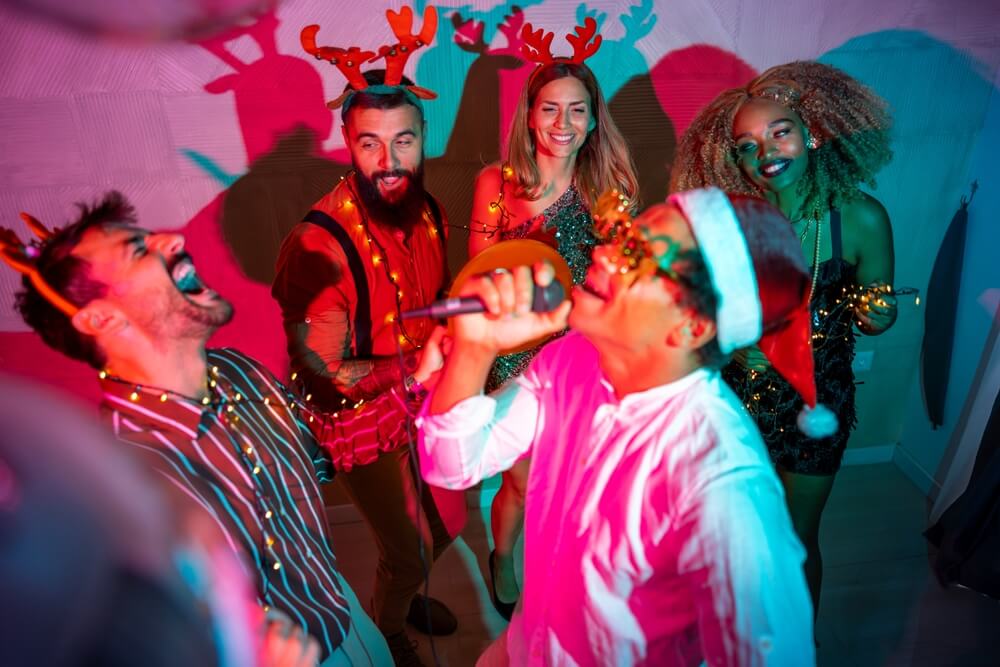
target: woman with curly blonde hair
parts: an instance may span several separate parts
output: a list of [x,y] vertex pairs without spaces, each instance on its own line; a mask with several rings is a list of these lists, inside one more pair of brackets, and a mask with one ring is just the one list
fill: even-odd
[[[593,72],[584,63],[559,59],[536,68],[522,91],[512,122],[505,164],[491,164],[481,171],[475,182],[469,249],[470,258],[496,243],[508,239],[530,238],[554,245],[569,266],[574,284],[582,282],[591,263],[591,251],[598,241],[592,234],[591,206],[604,191],[616,188],[634,202],[639,191],[635,169],[625,140],[614,123]],[[503,481],[492,506],[491,523],[495,549],[490,555],[491,591],[494,608],[509,621],[519,594],[514,569],[514,546],[523,525],[525,488],[529,462],[521,461],[503,475]],[[491,371],[487,389],[493,390],[522,372],[538,349],[499,357]]]
[[892,233],[888,215],[879,201],[859,189],[863,183],[873,187],[875,174],[890,160],[889,135],[890,120],[885,102],[865,86],[837,68],[814,62],[801,61],[771,68],[742,88],[724,91],[697,116],[682,138],[672,170],[671,191],[715,185],[727,191],[758,196],[775,203],[792,223],[812,272],[811,306],[816,380],[819,401],[836,411],[841,429],[834,436],[812,440],[795,427],[802,401],[788,383],[770,368],[758,348],[738,352],[723,374],[756,420],[781,477],[794,526],[807,551],[805,571],[817,610],[823,570],[818,537],[820,520],[850,434],[856,422],[854,377],[851,368],[855,344],[855,327],[866,335],[878,335],[890,327],[896,318],[896,303],[891,291],[894,268]]

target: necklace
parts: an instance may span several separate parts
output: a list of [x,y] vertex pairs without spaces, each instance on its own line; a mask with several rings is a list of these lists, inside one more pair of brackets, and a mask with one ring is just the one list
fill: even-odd
[[799,235],[799,240],[800,244],[803,243],[813,222],[814,218],[807,218],[804,227],[802,231]]
[[800,238],[800,244],[806,239],[806,233],[811,226],[812,222],[816,221],[816,229],[813,254],[812,278],[808,301],[810,302],[815,292],[818,279],[819,262],[821,239],[821,234],[822,226],[817,218],[810,218],[807,222],[806,227]]

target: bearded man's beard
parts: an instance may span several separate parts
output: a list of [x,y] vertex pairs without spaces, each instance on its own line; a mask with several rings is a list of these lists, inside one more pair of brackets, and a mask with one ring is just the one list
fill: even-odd
[[[408,233],[421,219],[426,203],[426,194],[423,184],[424,172],[422,163],[414,172],[403,169],[385,170],[374,172],[369,179],[359,169],[355,172],[359,196],[368,216],[380,223],[401,229]],[[384,197],[378,188],[378,180],[385,177],[405,177],[405,188],[398,193],[394,192],[391,200]]]

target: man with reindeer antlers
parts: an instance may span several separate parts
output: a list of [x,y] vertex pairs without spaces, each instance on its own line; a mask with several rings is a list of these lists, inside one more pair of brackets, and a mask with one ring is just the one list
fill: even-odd
[[[378,453],[360,449],[344,432],[366,422],[368,428],[383,428],[406,419],[402,394],[394,393],[340,414],[324,425],[324,447],[320,449],[307,423],[315,420],[263,365],[233,349],[206,349],[206,340],[233,315],[230,303],[203,282],[179,234],[148,231],[138,226],[134,210],[121,194],[111,191],[95,206],[82,206],[77,220],[53,233],[26,213],[21,216],[39,240],[23,243],[13,231],[0,227],[0,258],[25,276],[16,305],[24,320],[52,348],[99,370],[104,418],[118,440],[166,481],[166,485],[201,508],[207,529],[240,556],[259,603],[269,620],[267,635],[289,648],[289,661],[300,646],[308,649],[295,664],[314,664],[317,654],[325,665],[385,665],[391,660],[386,642],[338,569],[318,484],[331,480],[333,468],[345,469]],[[434,369],[424,364],[415,373],[425,380]],[[424,356],[428,364],[438,363],[433,354]]]
[[[413,11],[405,6],[399,14],[387,10],[387,17],[398,42],[375,53],[354,46],[348,49],[316,45],[317,25],[306,26],[300,34],[305,51],[336,66],[349,80],[343,94],[327,106],[341,109],[344,139],[351,153],[354,170],[326,195],[287,236],[280,250],[272,293],[281,306],[292,367],[309,401],[330,412],[369,401],[397,388],[421,398],[425,390],[412,376],[436,327],[429,318],[401,321],[402,311],[428,305],[447,283],[445,222],[439,205],[423,188],[423,144],[425,129],[421,99],[433,99],[436,94],[412,84],[402,74],[406,60],[415,50],[431,41],[437,29],[436,9],[426,8],[420,33],[413,34]],[[358,445],[377,441],[381,457],[341,475],[349,494],[373,532],[380,552],[371,611],[399,666],[421,664],[404,629],[407,622],[428,634],[451,634],[458,622],[441,602],[417,594],[431,564],[452,541],[431,495],[419,487],[405,429],[374,429],[353,434]],[[385,70],[361,72],[361,64],[385,58]]]

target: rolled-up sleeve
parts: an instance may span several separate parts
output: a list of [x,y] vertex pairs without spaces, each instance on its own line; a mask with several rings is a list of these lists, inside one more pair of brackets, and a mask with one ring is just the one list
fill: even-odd
[[447,489],[465,489],[490,476],[508,469],[520,459],[529,454],[540,420],[540,407],[537,395],[517,382],[513,382],[491,396],[478,395],[463,400],[444,413],[431,416],[426,413],[431,400],[425,402],[423,411],[417,422],[419,433],[418,447],[421,473],[427,482]]

